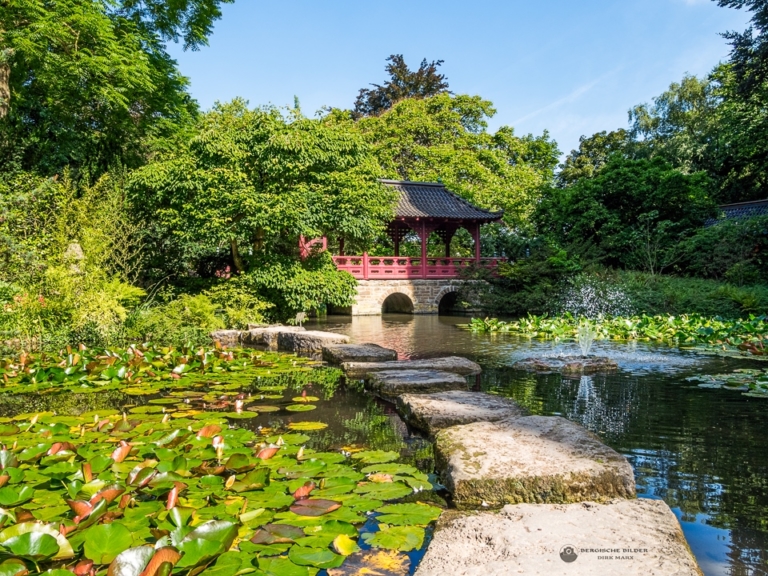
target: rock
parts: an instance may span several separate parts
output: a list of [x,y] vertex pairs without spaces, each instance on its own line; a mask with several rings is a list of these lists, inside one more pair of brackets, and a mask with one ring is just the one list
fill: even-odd
[[406,394],[397,399],[398,411],[405,421],[413,427],[433,435],[439,430],[447,427],[483,421],[492,422],[526,415],[523,410],[512,400],[488,394],[463,390],[453,390],[451,391],[419,395]]
[[[565,505],[531,504],[507,505],[499,514],[485,513],[468,516],[454,515],[446,520],[440,520],[433,538],[416,572],[416,576],[475,576],[504,575],[549,576],[585,576],[615,574],[626,576],[702,576],[676,518],[665,502],[659,500],[639,499],[614,501],[605,504],[583,503]],[[563,549],[571,545],[576,553],[575,560],[567,562],[560,556],[571,559]],[[611,553],[598,553],[599,549],[620,549]]]
[[481,367],[476,363],[462,357],[452,356],[442,358],[415,360],[392,361],[386,362],[342,362],[342,367],[349,378],[365,378],[370,374],[380,371],[403,370],[415,370],[428,369],[445,371],[463,375],[473,375],[482,373]]
[[618,364],[610,358],[593,356],[562,356],[564,357],[542,358],[526,358],[515,363],[512,367],[517,369],[539,373],[552,373],[557,372],[565,374],[592,374],[602,372],[610,372],[618,370]]
[[279,350],[285,351],[298,352],[319,351],[325,346],[336,344],[348,343],[350,339],[345,335],[335,333],[318,331],[294,331],[290,332],[283,330],[279,330],[277,338],[277,346]]
[[214,342],[219,342],[223,346],[237,346],[240,342],[240,336],[241,332],[239,330],[229,329],[217,330],[209,334],[211,338]]
[[465,377],[455,373],[437,370],[392,370],[375,372],[372,374],[368,385],[373,391],[382,396],[392,398],[406,393],[417,394],[423,394],[449,390],[467,390],[467,382]]
[[322,353],[323,360],[333,364],[339,364],[350,361],[361,362],[373,362],[397,360],[397,351],[382,347],[376,344],[339,344],[335,345],[323,346]]
[[635,497],[635,483],[632,469],[624,457],[601,442],[599,438],[581,426],[561,417],[527,416],[496,422],[480,422],[443,429],[436,434],[435,456],[437,467],[458,509],[499,508],[507,504],[526,503],[567,503],[590,500],[603,501],[618,497],[631,498]]
[[291,326],[274,325],[262,327],[253,328],[243,332],[241,337],[243,344],[265,346],[272,348],[276,347],[279,334],[285,332],[293,333],[298,332],[305,332],[304,328],[300,326]]

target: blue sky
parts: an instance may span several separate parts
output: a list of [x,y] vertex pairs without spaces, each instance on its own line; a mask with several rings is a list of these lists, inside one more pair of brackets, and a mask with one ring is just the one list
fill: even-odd
[[475,0],[471,2],[424,0],[373,2],[344,0],[276,2],[241,0],[226,6],[207,47],[197,52],[183,52],[178,45],[169,46],[183,73],[191,78],[191,92],[204,108],[241,95],[254,106],[263,104],[292,105],[297,95],[306,115],[324,106],[351,107],[360,88],[385,81],[385,57],[402,52],[412,69],[424,58],[446,60],[442,68],[454,93],[478,94],[492,101],[498,111],[489,126],[513,125],[517,134],[550,132],[565,154],[578,145],[578,136],[627,126],[627,109],[636,104],[649,101],[686,73],[704,75],[727,56],[729,48],[719,32],[745,29],[750,15],[746,12],[720,8],[712,0]]

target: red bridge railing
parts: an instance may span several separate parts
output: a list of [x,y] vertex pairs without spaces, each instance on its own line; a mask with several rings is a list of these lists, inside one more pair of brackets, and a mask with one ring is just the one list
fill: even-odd
[[357,279],[365,280],[414,279],[445,279],[460,278],[463,271],[474,265],[495,271],[499,264],[504,259],[498,258],[482,258],[478,260],[471,258],[437,258],[429,257],[425,259],[418,257],[370,256],[366,254],[360,256],[332,256],[338,269],[349,272]]

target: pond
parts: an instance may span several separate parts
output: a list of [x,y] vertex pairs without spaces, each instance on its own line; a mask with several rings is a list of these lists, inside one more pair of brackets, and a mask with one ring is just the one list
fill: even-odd
[[688,377],[765,366],[753,361],[707,356],[670,347],[631,343],[596,342],[592,352],[615,359],[621,370],[611,375],[569,378],[558,375],[533,375],[510,368],[515,361],[531,355],[573,354],[578,352],[577,344],[531,341],[504,334],[474,334],[454,327],[468,321],[467,317],[387,315],[380,317],[330,317],[312,322],[314,327],[349,334],[355,342],[373,342],[397,350],[402,358],[428,358],[451,354],[462,355],[479,362],[485,370],[476,383],[482,389],[511,397],[535,414],[560,415],[584,425],[628,458],[634,469],[639,497],[664,499],[681,521],[684,533],[706,576],[747,576],[768,574],[768,399],[747,397],[736,391],[698,388]]

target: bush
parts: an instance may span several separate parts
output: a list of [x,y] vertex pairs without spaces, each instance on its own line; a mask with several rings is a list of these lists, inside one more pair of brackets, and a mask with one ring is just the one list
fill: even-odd
[[207,296],[201,293],[195,296],[184,294],[166,303],[159,305],[148,305],[136,310],[126,323],[126,334],[129,339],[144,341],[151,340],[164,344],[183,345],[189,344],[201,345],[210,341],[209,332],[226,327],[224,321],[216,314],[220,307]]

